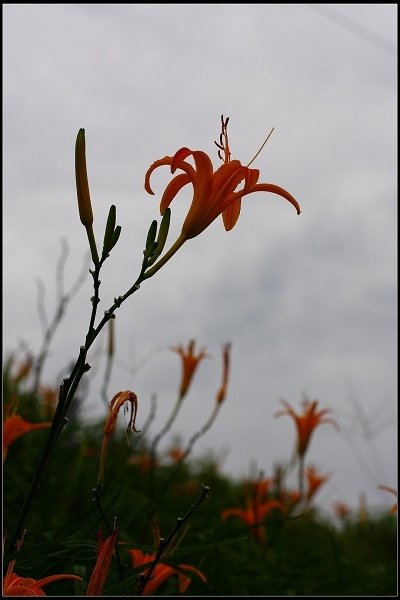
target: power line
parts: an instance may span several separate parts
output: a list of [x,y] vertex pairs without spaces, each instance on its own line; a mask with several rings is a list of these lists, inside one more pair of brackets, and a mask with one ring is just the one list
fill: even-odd
[[397,49],[396,45],[366,27],[365,27],[347,16],[326,5],[308,4],[307,6],[311,9],[315,10],[327,18],[361,38],[393,56],[397,56]]

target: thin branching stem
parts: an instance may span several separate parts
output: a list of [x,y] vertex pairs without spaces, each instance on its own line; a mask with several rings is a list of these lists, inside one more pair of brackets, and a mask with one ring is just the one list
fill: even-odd
[[84,374],[91,368],[86,361],[87,354],[93,343],[108,321],[114,317],[114,313],[122,304],[128,298],[140,288],[140,284],[145,278],[145,273],[147,266],[146,257],[143,261],[140,273],[135,283],[129,288],[125,294],[114,299],[114,303],[105,313],[98,325],[94,327],[95,318],[97,311],[100,270],[104,260],[97,262],[92,273],[94,281],[95,294],[92,303],[92,311],[89,326],[84,345],[80,347],[79,355],[69,377],[65,378],[60,387],[59,398],[45,445],[20,512],[19,518],[9,546],[11,553],[21,536],[30,507],[40,485],[44,470],[53,449],[61,432],[68,421],[67,417],[69,409],[79,384]]
[[161,538],[159,542],[159,547],[152,563],[143,577],[139,579],[137,593],[139,596],[143,595],[146,585],[150,579],[157,565],[168,548],[169,547],[179,531],[188,520],[194,512],[208,497],[209,487],[202,484],[200,497],[195,504],[192,504],[190,508],[184,516],[178,518],[175,527],[168,538]]

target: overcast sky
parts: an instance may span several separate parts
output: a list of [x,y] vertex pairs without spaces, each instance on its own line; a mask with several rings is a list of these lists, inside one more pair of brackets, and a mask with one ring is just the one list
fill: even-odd
[[[3,351],[8,354],[23,339],[34,353],[41,347],[42,331],[37,309],[37,279],[45,283],[48,317],[54,312],[56,271],[62,240],[67,239],[70,251],[64,276],[66,290],[77,280],[88,246],[77,210],[74,169],[74,144],[79,127],[86,130],[87,157],[96,235],[100,246],[109,206],[115,203],[123,234],[101,273],[101,312],[137,278],[149,222],[159,217],[159,197],[170,176],[167,166],[153,174],[154,197],[143,189],[145,171],[152,162],[185,146],[207,152],[219,166],[214,140],[218,139],[221,113],[228,117],[232,157],[248,164],[273,126],[275,131],[252,167],[260,169],[260,181],[281,185],[301,202],[302,215],[278,195],[259,193],[245,197],[237,226],[227,234],[220,218],[198,237],[187,242],[173,259],[118,310],[116,322],[116,355],[108,394],[131,388],[139,397],[138,427],[146,421],[152,393],[158,395],[157,414],[151,434],[157,434],[174,404],[180,377],[180,358],[168,347],[196,339],[196,349],[206,346],[210,358],[202,362],[178,418],[162,448],[179,432],[184,443],[204,424],[212,410],[221,374],[221,344],[233,343],[229,394],[213,427],[194,447],[195,457],[210,449],[223,456],[222,470],[238,477],[247,477],[252,463],[271,476],[274,464],[290,459],[295,439],[294,423],[289,417],[273,418],[283,397],[299,412],[304,393],[332,411],[341,432],[326,424],[315,431],[307,458],[323,472],[332,471],[332,478],[316,498],[328,510],[336,499],[357,507],[360,493],[366,493],[368,505],[392,505],[392,497],[376,488],[380,483],[397,488],[397,4],[3,4]],[[89,274],[56,333],[43,380],[57,387],[69,361],[75,359],[86,332],[90,312],[91,280]],[[92,377],[84,412],[99,416],[105,409],[100,395],[105,357],[91,353]],[[171,243],[177,237],[191,198],[189,188],[172,203]],[[101,335],[93,352],[104,349],[106,338]]]

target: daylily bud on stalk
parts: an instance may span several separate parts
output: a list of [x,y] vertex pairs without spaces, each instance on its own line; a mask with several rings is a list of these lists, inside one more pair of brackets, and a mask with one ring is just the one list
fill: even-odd
[[157,231],[157,221],[153,220],[149,228],[146,240],[146,246],[144,252],[144,257],[147,264],[149,258],[153,256],[157,248],[158,244],[155,240]]
[[93,220],[93,216],[88,182],[86,162],[85,143],[85,130],[81,128],[77,134],[75,152],[75,163],[76,183],[78,204],[81,223],[86,227],[92,226]]
[[162,217],[158,234],[156,242],[158,243],[153,254],[146,264],[149,266],[151,266],[161,254],[164,248],[167,238],[169,230],[171,214],[171,209],[167,208]]
[[157,231],[157,221],[153,220],[151,224],[147,235],[146,244],[146,249],[150,248],[153,244],[154,244]]
[[115,227],[116,219],[116,209],[115,205],[111,205],[108,216],[106,226],[104,237],[103,245],[102,260],[106,260],[105,259],[118,241],[121,230],[121,226]]
[[93,216],[88,182],[86,162],[85,141],[85,130],[81,128],[78,132],[76,141],[75,152],[75,165],[76,183],[78,204],[80,219],[86,229],[90,247],[92,259],[95,264],[99,263],[98,254],[92,226],[93,222]]

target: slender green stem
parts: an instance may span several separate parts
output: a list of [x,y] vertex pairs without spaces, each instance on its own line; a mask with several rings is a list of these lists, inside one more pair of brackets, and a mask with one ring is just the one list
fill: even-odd
[[187,238],[181,234],[171,247],[166,253],[166,254],[162,256],[160,260],[154,264],[154,266],[149,269],[145,274],[144,279],[150,278],[172,257],[183,244]]
[[99,264],[99,259],[93,229],[92,225],[87,225],[85,226],[89,242],[92,258],[94,264],[97,265]]
[[178,475],[182,465],[185,460],[191,452],[196,441],[206,433],[210,428],[214,422],[217,416],[221,406],[222,405],[217,403],[208,419],[201,429],[194,434],[190,439],[186,448],[176,465],[175,469],[168,480],[163,487],[162,494],[165,492]]
[[304,497],[304,456],[302,455],[300,456],[299,457],[299,487],[300,501],[302,501]]
[[[98,511],[101,518],[104,522],[110,536],[114,530],[110,525],[110,524],[102,506],[100,498],[100,492],[98,486],[92,490]],[[116,544],[114,549],[115,551],[116,559],[118,567],[119,577],[119,581],[122,582],[124,577],[124,571],[120,555],[119,550],[118,544]]]
[[60,387],[59,399],[43,452],[37,466],[22,507],[15,531],[10,544],[10,552],[14,550],[16,544],[22,533],[27,515],[40,484],[45,467],[58,438],[67,421],[68,412],[78,386],[83,376],[90,368],[86,361],[88,351],[103,328],[126,299],[139,289],[142,282],[151,277],[169,260],[182,245],[185,240],[181,235],[165,255],[150,269],[146,272],[148,258],[144,258],[139,276],[133,285],[129,288],[125,294],[114,299],[114,303],[104,314],[96,328],[94,326],[99,300],[99,289],[100,283],[99,276],[102,265],[106,257],[100,261],[98,255],[92,227],[86,227],[94,265],[94,271],[91,271],[94,281],[94,296],[92,300],[92,309],[89,326],[84,345],[80,347],[80,352],[69,377],[65,379]]
[[152,563],[146,572],[143,578],[139,579],[137,594],[140,596],[144,594],[145,588],[162,556],[177,534],[180,529],[193,513],[208,497],[209,487],[202,484],[201,487],[201,494],[197,502],[191,506],[187,513],[182,517],[178,518],[175,527],[167,539],[161,538],[159,543],[159,547],[155,557]]
[[149,472],[150,480],[150,494],[153,501],[155,497],[155,476],[156,454],[156,450],[158,445],[160,441],[165,435],[169,430],[176,418],[181,406],[183,401],[183,397],[179,396],[171,413],[164,426],[161,430],[155,437],[152,443],[150,451],[151,467]]
[[[89,327],[86,339],[85,345],[81,346],[79,355],[69,377],[64,379],[63,383],[60,387],[59,397],[56,409],[45,445],[20,512],[19,519],[9,547],[12,552],[16,544],[22,533],[27,515],[40,484],[43,475],[44,469],[50,457],[52,451],[59,436],[67,421],[67,416],[69,409],[77,388],[84,374],[90,367],[86,362],[87,353],[104,326],[113,315],[114,311],[131,295],[139,289],[143,276],[145,265],[144,265],[138,278],[134,285],[123,295],[114,300],[114,303],[107,312],[106,310],[103,318],[95,329]],[[96,310],[95,302],[93,303],[91,319],[91,324],[93,314]]]

